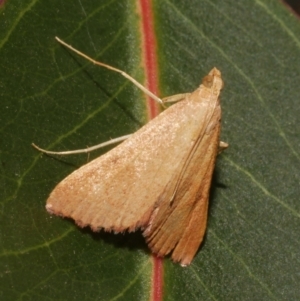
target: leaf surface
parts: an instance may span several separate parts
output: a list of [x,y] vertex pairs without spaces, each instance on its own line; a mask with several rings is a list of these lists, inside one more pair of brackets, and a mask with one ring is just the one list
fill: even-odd
[[[102,150],[87,156],[52,157],[41,155],[29,146],[32,141],[45,149],[64,150],[83,148],[135,131],[147,121],[146,97],[119,75],[93,66],[56,43],[53,36],[58,36],[94,58],[124,70],[143,83],[144,66],[141,53],[141,28],[136,3],[129,1],[46,1],[13,0],[2,3],[0,25],[0,96],[1,102],[0,177],[0,297],[4,300],[150,300],[152,259],[140,233],[121,235],[98,233],[76,227],[72,221],[50,216],[44,208],[47,197],[57,183],[76,168],[107,150]],[[205,241],[191,266],[183,268],[166,259],[164,263],[164,300],[298,300],[299,292],[300,174],[299,133],[300,21],[276,0],[252,1],[182,1],[168,1],[153,1],[159,68],[160,96],[193,91],[212,67],[220,68],[225,84],[221,99],[223,112],[222,140],[229,143],[231,147],[219,156],[211,192],[208,229]]]

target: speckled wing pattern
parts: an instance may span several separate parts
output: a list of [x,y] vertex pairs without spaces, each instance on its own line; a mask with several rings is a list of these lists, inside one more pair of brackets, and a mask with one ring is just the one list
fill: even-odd
[[206,225],[209,187],[218,150],[221,112],[219,101],[219,96],[222,85],[221,74],[215,67],[205,78],[199,88],[189,95],[183,100],[173,105],[147,124],[118,146],[75,171],[58,184],[48,198],[46,207],[49,212],[65,217],[70,217],[81,227],[89,226],[95,231],[101,230],[118,232],[131,231],[142,228],[149,246],[154,253],[163,256],[173,251],[172,259],[184,265],[191,262],[202,240]]

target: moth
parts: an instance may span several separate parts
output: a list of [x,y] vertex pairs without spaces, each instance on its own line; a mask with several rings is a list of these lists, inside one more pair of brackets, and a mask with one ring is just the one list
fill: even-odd
[[[116,233],[141,229],[151,251],[161,258],[171,253],[172,260],[184,266],[191,263],[203,239],[206,230],[209,193],[213,171],[218,153],[229,145],[220,141],[221,110],[219,97],[223,84],[220,71],[214,67],[194,92],[175,95],[161,100],[123,71],[94,60],[57,38],[59,42],[96,64],[121,73],[154,99],[164,104],[168,102],[176,102],[132,135],[114,139],[106,144],[124,141],[113,149],[76,170],[57,185],[48,198],[46,208],[49,213],[73,219],[80,228],[88,226],[94,231],[103,230]],[[58,153],[44,150],[33,145],[43,152],[53,154],[64,154],[80,152],[74,151]],[[104,146],[102,144],[84,151]]]

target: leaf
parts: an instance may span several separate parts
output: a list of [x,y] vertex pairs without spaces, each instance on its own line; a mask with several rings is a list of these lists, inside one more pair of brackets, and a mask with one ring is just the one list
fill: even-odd
[[[1,115],[0,246],[0,298],[7,300],[149,300],[152,288],[151,279],[152,259],[140,233],[123,235],[96,233],[76,227],[72,221],[50,216],[44,208],[47,197],[57,183],[76,168],[107,150],[100,151],[95,154],[55,158],[41,155],[30,147],[31,141],[46,149],[61,150],[84,148],[136,130],[147,121],[146,97],[119,75],[91,65],[54,42],[55,35],[95,58],[124,70],[143,82],[143,67],[138,9],[133,1],[81,1],[69,3],[60,1],[42,2],[25,0],[21,2],[11,0],[1,5],[0,44],[1,69],[0,78]],[[236,2],[232,1],[178,1],[154,1],[154,8],[160,78],[160,96],[192,91],[198,86],[203,76],[215,65],[221,70],[225,83],[222,99],[223,119],[222,139],[231,145],[219,158],[212,187],[208,229],[205,241],[191,266],[184,268],[164,259],[164,300],[297,300],[299,295],[299,254],[300,206],[299,199],[300,158],[299,151],[300,139],[298,127],[299,111],[300,25],[298,20],[280,2],[273,0]]]

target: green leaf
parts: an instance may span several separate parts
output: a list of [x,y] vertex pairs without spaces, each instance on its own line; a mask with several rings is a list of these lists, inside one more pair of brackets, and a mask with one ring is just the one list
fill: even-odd
[[[61,150],[84,148],[135,131],[147,121],[146,97],[118,74],[93,66],[58,44],[53,37],[58,36],[94,58],[124,70],[143,83],[144,73],[141,49],[141,32],[138,10],[134,1],[22,1],[12,0],[2,3],[0,25],[0,83],[1,113],[0,166],[1,170],[0,191],[0,298],[4,300],[150,300],[152,286],[152,259],[140,233],[123,235],[104,233],[93,233],[88,229],[80,229],[70,220],[50,216],[44,208],[47,197],[57,183],[78,167],[109,149],[87,155],[54,158],[40,154],[29,145],[33,142],[46,149]],[[208,228],[205,241],[190,267],[185,268],[164,259],[164,300],[297,300],[299,295],[299,282],[300,180],[299,90],[300,74],[300,22],[278,0],[212,1],[154,1],[154,12],[159,64],[160,96],[193,91],[213,66],[220,69],[225,82],[221,100],[223,112],[222,140],[229,143],[231,147],[219,156],[212,188]]]

